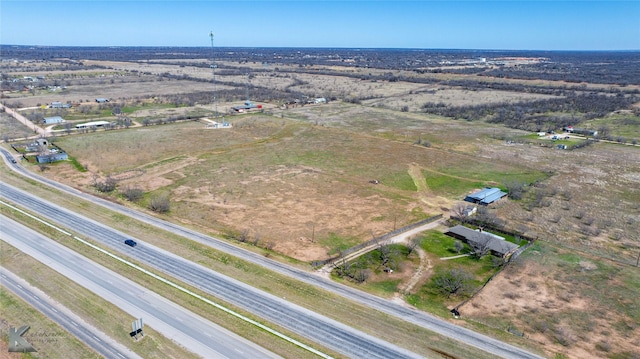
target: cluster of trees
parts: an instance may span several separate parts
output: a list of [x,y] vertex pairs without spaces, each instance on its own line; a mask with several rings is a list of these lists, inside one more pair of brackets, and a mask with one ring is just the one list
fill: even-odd
[[[331,66],[337,63],[344,66],[425,72],[476,73],[482,76],[490,76],[502,78],[543,79],[560,81],[614,84],[640,84],[640,70],[637,65],[637,55],[629,52],[550,52],[528,51],[499,51],[416,49],[353,49],[305,48],[226,48],[215,48],[213,55],[216,61],[234,61],[240,63],[284,64],[295,65],[302,69],[312,65],[324,65]],[[64,67],[70,69],[80,66],[83,59],[119,61],[134,61],[143,60],[152,63],[156,60],[176,59],[180,60],[197,59],[210,59],[212,55],[210,46],[194,47],[174,47],[171,52],[164,47],[38,47],[1,45],[0,50],[4,58],[36,60],[66,59]],[[492,68],[480,67],[468,67],[460,70],[459,61],[478,60],[482,58],[493,60],[507,57],[528,57],[544,59],[540,62],[513,66],[500,66]],[[204,66],[202,62],[193,62],[188,66]],[[424,69],[430,67],[438,67],[434,69]]]
[[[464,119],[468,121],[486,120],[491,123],[500,123],[510,127],[531,131],[551,130],[569,126],[574,126],[583,121],[604,116],[616,110],[631,108],[633,103],[640,101],[640,96],[619,94],[613,96],[596,93],[573,93],[563,98],[556,98],[517,103],[503,103],[468,106],[447,106],[442,103],[425,103],[421,108],[424,112],[457,119]],[[571,115],[550,115],[550,113],[562,113]]]
[[372,271],[376,272],[380,270],[389,271],[393,271],[398,270],[400,263],[419,245],[420,237],[412,240],[409,247],[404,247],[400,245],[378,244],[376,249],[360,257],[353,261],[346,261],[344,258],[338,261],[335,268],[335,273],[340,277],[347,278],[358,283],[365,282],[369,277]]
[[591,83],[627,85],[631,84],[636,85],[640,84],[640,68],[637,61],[631,54],[617,53],[601,53],[599,54],[587,54],[580,56],[565,57],[560,61],[550,63],[546,62],[508,67],[501,67],[481,72],[479,75],[503,78],[561,81],[576,83]]
[[[93,174],[93,187],[98,191],[104,193],[112,193],[118,188],[118,181],[113,177],[108,175],[102,180],[97,174]],[[170,211],[170,200],[168,196],[163,194],[159,194],[151,197],[147,204],[147,208],[157,213],[166,213]],[[128,186],[120,190],[120,194],[126,199],[131,202],[140,202],[144,197],[144,192],[141,188],[134,186]]]

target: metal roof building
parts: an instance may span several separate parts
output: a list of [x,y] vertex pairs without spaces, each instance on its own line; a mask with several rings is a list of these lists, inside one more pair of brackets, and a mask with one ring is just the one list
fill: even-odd
[[62,117],[58,116],[55,116],[51,117],[47,117],[43,118],[42,123],[45,124],[56,124],[65,122],[65,121]]
[[74,127],[79,128],[100,127],[101,127],[105,126],[109,124],[110,124],[110,122],[100,120],[102,121],[94,121],[81,124],[78,124]]
[[507,194],[506,192],[502,192],[499,188],[486,188],[469,195],[465,196],[465,201],[482,204],[483,205],[487,205],[496,201],[506,196]]

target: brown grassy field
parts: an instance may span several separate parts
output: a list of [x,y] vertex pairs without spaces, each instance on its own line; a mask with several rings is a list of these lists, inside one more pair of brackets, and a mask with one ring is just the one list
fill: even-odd
[[[357,105],[339,101],[282,110],[275,103],[266,113],[227,117],[233,129],[209,130],[200,121],[99,132],[58,138],[57,143],[90,170],[82,174],[68,164],[53,165],[43,174],[91,192],[92,177],[136,172],[136,177],[119,182],[119,187],[140,186],[148,195],[167,194],[171,200],[171,217],[191,226],[224,235],[246,235],[246,239],[303,261],[325,258],[340,245],[357,243],[432,214],[445,213],[468,192],[484,185],[503,185],[511,180],[532,184],[523,200],[502,202],[491,209],[511,227],[542,242],[506,270],[460,311],[470,324],[506,330],[512,326],[549,354],[577,358],[597,357],[636,358],[639,352],[638,269],[635,265],[640,251],[640,148],[603,142],[571,152],[527,144],[509,144],[497,138],[526,136],[525,132],[478,122],[457,121],[421,114],[418,106],[427,101],[457,105],[534,100],[542,96],[503,91],[472,91],[400,82],[362,81],[342,76],[274,72],[255,75],[251,84],[283,89],[301,79],[305,84],[294,88],[312,96],[374,97]],[[206,82],[172,80],[128,84],[106,81],[104,91],[120,98],[163,95],[178,89],[196,91],[211,89]],[[189,75],[204,78],[211,75],[206,68],[110,62],[115,71],[130,70]],[[617,120],[624,136],[640,137],[634,118],[617,114],[591,121],[611,125],[615,131]],[[68,91],[80,98],[98,96],[90,80]],[[24,95],[21,103],[42,102],[46,98]],[[460,78],[465,75],[430,74],[424,76]],[[613,302],[606,296],[608,289],[620,294]],[[66,98],[61,94],[46,94],[48,100]],[[229,81],[244,83],[242,76],[229,77]],[[131,113],[132,118],[142,118],[149,113]],[[431,147],[416,145],[417,140],[428,141]],[[373,178],[382,181],[378,186],[368,182]],[[157,109],[153,115],[162,116],[165,110]],[[378,71],[373,69],[351,69],[347,71]],[[541,81],[519,81],[533,85]],[[519,82],[487,78],[482,80]],[[408,105],[408,113],[398,110]]]

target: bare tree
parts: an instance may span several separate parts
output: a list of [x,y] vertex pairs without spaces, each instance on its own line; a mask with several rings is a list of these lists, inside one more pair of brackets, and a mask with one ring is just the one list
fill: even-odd
[[525,183],[520,182],[516,181],[506,181],[508,182],[504,182],[504,184],[506,188],[508,193],[508,197],[515,200],[519,200],[522,199],[524,193],[525,187]]
[[466,214],[467,209],[467,205],[461,202],[458,202],[453,206],[450,213],[464,223],[467,221],[467,212]]
[[165,213],[169,212],[170,208],[170,202],[168,197],[164,195],[159,195],[152,198],[149,203],[149,209],[150,209],[155,212],[160,213]]
[[128,186],[122,191],[123,196],[129,201],[134,202],[139,201],[143,196],[144,192],[141,188]]
[[464,245],[461,240],[457,240],[454,242],[454,246],[457,253],[460,254],[464,247]]
[[489,243],[488,239],[487,241],[479,242],[468,242],[471,247],[473,252],[472,251],[472,256],[477,259],[479,259],[490,253]]
[[413,236],[413,237],[409,239],[409,243],[408,247],[409,251],[408,255],[410,255],[414,251],[421,246],[423,239],[421,236]]
[[72,130],[72,124],[67,122],[67,123],[64,124],[64,130],[66,134],[70,134]]
[[469,291],[470,281],[474,278],[470,273],[462,269],[455,268],[440,274],[433,277],[433,284],[439,291],[449,297],[452,295],[464,295]]

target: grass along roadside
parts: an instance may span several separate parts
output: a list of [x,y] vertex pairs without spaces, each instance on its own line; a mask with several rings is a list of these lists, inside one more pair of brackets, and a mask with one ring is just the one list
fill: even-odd
[[[34,358],[49,358],[53,359],[78,358],[102,358],[98,354],[64,329],[24,301],[20,297],[3,288],[0,292],[0,306],[2,310],[0,325],[0,353],[8,353],[8,334],[9,328],[22,326],[28,323],[31,329],[23,336],[38,352],[17,354],[13,358],[20,354],[21,359]],[[47,337],[41,337],[33,333],[44,333]]]
[[[273,294],[281,296],[295,303],[342,322],[347,323],[358,329],[430,357],[440,357],[439,351],[462,357],[482,357],[486,354],[465,346],[453,340],[439,336],[429,331],[382,313],[375,312],[366,307],[348,301],[343,298],[266,270],[259,266],[239,260],[236,258],[191,241],[157,229],[87,202],[77,200],[72,202],[68,196],[54,196],[43,188],[29,186],[32,193],[42,195],[47,199],[78,211],[84,215],[109,225],[126,233],[134,234],[136,238],[141,238],[157,246],[224,274],[239,279],[248,284]],[[182,304],[178,299],[179,294],[174,294],[166,288],[158,285],[157,281],[142,277],[134,279],[151,290],[163,294],[168,298]],[[95,252],[88,252],[84,255],[91,255],[96,261],[122,274],[131,276],[127,268],[119,268],[110,264],[111,260],[95,256]],[[185,300],[194,312],[207,314],[211,311],[202,303],[194,303],[193,297]],[[218,323],[237,333],[247,333],[246,327],[235,330],[226,323],[229,319],[222,319]],[[65,244],[82,253],[87,248],[75,247],[70,243]],[[273,337],[267,336],[267,342],[273,342]],[[416,335],[423,339],[416,342]],[[217,318],[208,318],[216,322]],[[251,341],[257,341],[252,336]],[[49,231],[44,227],[43,232]]]
[[[129,336],[131,316],[123,311],[41,263],[2,241],[2,251],[0,251],[0,260],[3,266],[41,290],[95,327],[99,329],[117,341],[123,344],[143,357],[166,358],[197,358],[197,356],[187,351],[176,343],[160,334],[150,327],[145,327],[145,339],[135,343]],[[83,355],[77,356],[71,356],[58,350],[67,347],[62,345],[56,348],[38,350],[51,355],[58,353],[60,358],[77,357],[87,357]],[[25,320],[22,316],[19,320]],[[15,312],[10,308],[10,312]]]
[[[0,206],[0,212],[42,233],[59,243],[64,245],[78,253],[120,274],[150,290],[161,295],[217,324],[223,326],[284,357],[299,358],[314,358],[318,357],[306,351],[280,340],[276,341],[273,336],[265,331],[213,307],[186,293],[179,290],[119,261],[114,261],[111,257],[84,244],[46,225],[32,219],[18,212],[9,209],[5,206]],[[69,284],[76,289],[70,291],[73,293],[84,289],[19,251],[13,249],[15,253],[11,258],[22,258],[26,257],[30,259],[29,264],[24,267],[31,268],[37,265],[42,267],[37,278],[40,282],[50,275],[65,278],[58,281],[60,285],[44,288],[24,276],[19,267],[11,267],[5,263],[7,258],[0,257],[5,266],[43,290],[60,302],[66,305],[57,295],[52,295],[49,290],[56,290],[60,292],[69,292],[59,290]],[[109,313],[109,310],[99,309],[93,311],[91,301],[98,296],[89,293],[88,297],[93,299],[79,299],[75,293],[70,301],[84,303],[88,305],[79,312],[70,307],[75,312],[89,322],[97,326],[92,320],[102,321],[101,313]],[[163,276],[194,293],[204,297],[210,297],[209,295],[167,276]],[[221,303],[226,307],[256,321],[262,321],[239,309],[225,303]],[[291,337],[295,335],[267,323],[263,323]],[[130,315],[123,313],[126,318],[121,321],[128,327]],[[337,354],[321,348],[322,352],[327,352],[334,357],[339,358]],[[139,266],[144,267],[128,257],[127,260]],[[168,357],[183,357],[187,358],[190,356],[172,355]],[[26,261],[20,259],[15,266]],[[307,342],[307,344],[317,348],[318,346]],[[150,357],[142,353],[138,353],[144,357]],[[122,332],[128,334],[125,327]],[[218,304],[221,300],[213,299]],[[296,338],[303,343],[304,339]],[[154,272],[149,268],[144,269]]]

